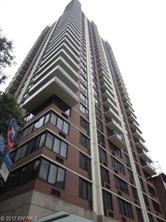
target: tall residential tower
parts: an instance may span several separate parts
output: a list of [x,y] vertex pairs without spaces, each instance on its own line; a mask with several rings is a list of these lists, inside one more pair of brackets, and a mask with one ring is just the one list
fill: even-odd
[[89,21],[82,11],[80,3],[76,0],[72,0],[65,9],[61,17],[51,26],[45,28],[30,51],[6,91],[14,94],[25,115],[25,124],[21,131],[16,145],[11,153],[14,164],[9,177],[5,184],[0,179],[0,215],[27,215],[41,217],[60,211],[64,211],[94,221],[151,222],[165,222],[164,215],[152,177],[156,173],[147,149],[123,80],[110,45],[101,38],[95,24]]

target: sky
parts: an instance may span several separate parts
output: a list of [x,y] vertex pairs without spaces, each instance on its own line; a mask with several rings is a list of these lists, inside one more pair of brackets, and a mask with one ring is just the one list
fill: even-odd
[[[122,0],[80,0],[82,5],[82,9],[87,17],[95,22],[103,39],[107,40],[111,45],[115,55],[124,80],[139,123],[148,149],[157,168],[159,160],[161,170],[166,173],[166,0]],[[6,70],[7,75],[13,76],[39,35],[46,25],[50,25],[59,18],[63,11],[69,0],[18,0],[0,0],[1,9],[0,10],[0,26],[4,34],[8,39],[13,41],[15,60],[18,65]],[[4,90],[11,78],[9,78],[8,82],[2,86],[0,90]]]

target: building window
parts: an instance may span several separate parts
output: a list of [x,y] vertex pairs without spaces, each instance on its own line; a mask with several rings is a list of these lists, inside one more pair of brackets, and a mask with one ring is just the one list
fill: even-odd
[[56,165],[52,164],[46,160],[44,159],[42,159],[41,164],[39,175],[39,179],[40,178],[48,182],[48,183],[52,184],[56,187],[60,189],[64,189],[65,177],[65,170],[62,168]]
[[47,180],[47,177],[49,169],[49,162],[43,159],[42,160],[41,167],[40,168],[39,177],[44,180]]
[[84,135],[85,134],[80,133],[80,144],[86,148],[89,149],[90,147],[90,143],[89,138]]
[[137,189],[136,188],[132,186],[132,188],[131,186],[132,194],[135,200],[139,201],[138,196]]
[[114,175],[115,181],[115,185],[118,191],[121,191],[125,193],[129,194],[128,186],[127,182],[126,182],[120,178]]
[[82,117],[80,115],[80,126],[86,130],[89,135],[89,125],[88,121],[87,121]]
[[161,211],[159,203],[155,202],[157,201],[152,200],[153,207],[156,212],[161,213]]
[[91,183],[81,178],[79,178],[79,196],[82,198],[87,200],[91,202],[92,200],[92,190]]
[[129,161],[129,157],[125,152],[124,154],[124,162],[130,167],[131,167],[130,160]]
[[86,87],[81,83],[80,82],[80,87],[83,92],[87,95],[88,92],[87,87]]
[[144,193],[143,195],[146,207],[148,208],[150,206],[149,203],[148,198]]
[[103,146],[105,146],[105,143],[103,134],[101,134],[101,133],[97,131],[97,133],[98,143]]
[[82,93],[80,93],[80,98],[83,103],[87,106],[88,106],[88,100],[86,96]]
[[152,196],[156,196],[156,193],[154,188],[148,184],[148,189],[150,193]]
[[2,179],[0,178],[0,193],[4,193],[5,192],[13,189],[18,186],[22,185],[36,178],[38,174],[40,163],[40,161],[38,160],[34,160],[36,161],[31,162],[16,170],[10,173],[6,183],[4,183],[1,181]]
[[103,125],[101,121],[97,118],[96,117],[96,122],[97,128],[101,130],[102,132],[103,129]]
[[124,165],[118,161],[114,158],[112,156],[111,160],[112,158],[112,165],[115,171],[119,172],[123,174],[125,174]]
[[62,140],[50,133],[45,133],[36,137],[30,141],[19,148],[13,151],[12,154],[12,160],[15,162],[29,154],[33,152],[37,149],[41,147],[45,147],[51,150],[59,155],[64,158],[68,158],[67,157],[68,144]]
[[106,152],[101,148],[99,148],[99,154],[100,162],[103,163],[107,163],[107,161]]
[[101,111],[95,106],[96,116],[101,119],[102,117]]
[[132,205],[125,201],[119,198],[118,197],[118,202],[120,214],[127,217],[132,218],[134,218],[133,212]]
[[120,158],[122,158],[121,150],[120,149],[110,142],[109,144],[110,144],[111,153],[115,156],[116,156]]
[[86,115],[88,115],[88,110],[84,105],[80,104],[80,111]]
[[150,214],[148,214],[149,220],[149,222],[154,222],[153,216]]
[[106,168],[100,167],[101,173],[101,178],[102,186],[106,186],[106,184],[109,184],[109,174],[108,170],[104,169]]
[[23,138],[31,133],[37,129],[38,129],[44,125],[45,124],[49,122],[62,131],[66,134],[68,134],[69,130],[69,125],[65,120],[54,113],[52,112],[50,112],[41,117],[33,123],[31,124],[27,127],[23,129],[22,138]]
[[103,197],[103,201],[104,209],[114,210],[113,209],[112,197],[111,193],[108,192],[104,190],[102,191]]
[[128,169],[128,175],[130,183],[135,184],[133,173],[132,171]]
[[144,222],[143,215],[142,214],[142,210],[138,208],[136,208],[138,220],[140,222]]
[[91,167],[90,162],[90,158],[85,155],[81,153],[80,154],[80,168],[81,168],[87,171],[90,176],[91,173]]

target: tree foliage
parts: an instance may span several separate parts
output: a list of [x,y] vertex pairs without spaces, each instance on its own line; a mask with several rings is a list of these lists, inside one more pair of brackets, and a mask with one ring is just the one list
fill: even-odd
[[9,94],[4,93],[0,95],[0,134],[1,132],[4,136],[6,133],[6,131],[8,127],[9,123],[12,118],[14,118],[16,119],[19,126],[22,126],[23,124],[23,118],[21,110],[17,104],[17,103],[14,97],[10,94]]
[[13,46],[12,47],[12,42],[7,39],[6,37],[2,36],[1,31],[0,29],[0,84],[5,82],[5,79],[8,77],[4,74],[3,70],[5,67],[10,66],[13,64],[13,58],[14,58],[12,54]]

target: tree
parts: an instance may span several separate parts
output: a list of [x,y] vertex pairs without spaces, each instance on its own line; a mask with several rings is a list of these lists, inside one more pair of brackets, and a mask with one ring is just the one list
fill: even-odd
[[4,135],[5,136],[9,123],[12,118],[14,118],[16,119],[19,126],[22,126],[23,124],[23,118],[21,110],[17,104],[17,103],[14,97],[10,94],[8,94],[4,93],[0,95],[0,134]]
[[12,55],[13,45],[12,47],[12,42],[7,39],[6,37],[2,36],[1,31],[0,29],[0,84],[5,82],[5,81],[7,77],[4,73],[3,71],[3,67],[4,68],[8,66],[11,66],[13,64],[13,60],[14,56]]

